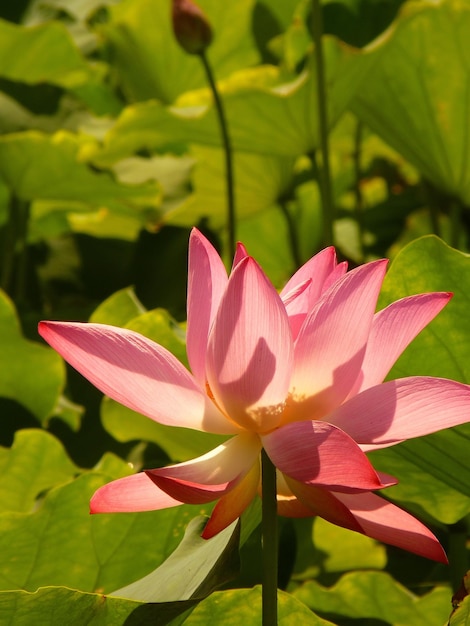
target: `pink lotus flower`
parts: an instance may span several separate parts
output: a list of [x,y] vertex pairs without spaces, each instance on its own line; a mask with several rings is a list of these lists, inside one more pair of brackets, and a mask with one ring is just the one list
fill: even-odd
[[365,453],[468,421],[470,387],[444,378],[413,377],[383,382],[393,363],[414,337],[440,312],[452,295],[447,293],[429,293],[404,298],[375,314],[376,303],[386,269],[386,261],[370,262],[347,273],[345,264],[337,264],[333,247],[325,249],[300,268],[279,295],[254,259],[239,244],[229,278],[216,251],[196,229],[190,237],[188,297],[187,351],[192,374],[167,349],[132,331],[99,324],[41,322],[40,335],[72,365],[104,393],[120,403],[163,424],[232,435],[226,442],[198,459],[121,478],[100,488],[91,499],[91,512],[130,512],[160,509],[186,503],[218,501],[202,535],[208,539],[237,519],[260,489],[260,452],[263,447],[278,470],[278,514],[295,517],[318,515],[331,522],[429,558],[445,562],[445,553],[432,533],[411,515],[372,492],[395,483],[396,479],[376,473]]

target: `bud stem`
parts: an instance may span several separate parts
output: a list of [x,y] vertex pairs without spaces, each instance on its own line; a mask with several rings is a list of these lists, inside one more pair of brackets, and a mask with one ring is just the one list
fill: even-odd
[[227,204],[227,228],[229,252],[229,256],[231,260],[234,258],[236,246],[236,217],[234,191],[233,159],[232,150],[224,108],[214,77],[209,61],[204,51],[199,54],[205,70],[206,76],[212,92],[219,122],[223,148],[225,156],[225,170],[226,182]]

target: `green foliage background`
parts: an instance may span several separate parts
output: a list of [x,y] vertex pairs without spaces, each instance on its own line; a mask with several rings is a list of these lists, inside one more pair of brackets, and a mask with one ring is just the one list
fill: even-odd
[[[185,292],[187,241],[190,228],[196,224],[218,247],[227,263],[224,167],[216,116],[199,59],[186,55],[174,41],[170,20],[171,0],[25,0],[0,7],[0,555],[0,623],[23,624],[260,624],[259,501],[246,512],[240,525],[201,545],[196,524],[207,507],[184,506],[154,513],[88,516],[88,500],[98,485],[140,469],[191,458],[213,447],[221,438],[161,426],[102,397],[37,338],[36,325],[39,319],[90,320],[130,327],[166,346],[185,363]],[[384,255],[393,258],[378,306],[410,294],[436,290],[455,292],[451,303],[402,355],[390,376],[421,374],[447,377],[469,383],[470,203],[470,3],[460,0],[326,0],[322,4],[333,194],[335,207],[334,235],[338,253],[352,266]],[[200,0],[216,35],[208,54],[222,93],[234,146],[238,236],[277,286],[323,245],[316,68],[312,58],[311,5],[308,0]],[[280,623],[417,626],[448,623],[452,597],[467,569],[470,502],[469,425],[371,454],[375,466],[401,479],[386,495],[433,527],[449,554],[450,568],[430,563],[316,519],[281,522]],[[451,625],[470,623],[467,598],[451,617]],[[198,586],[168,585],[168,580],[186,580],[196,563],[199,568]]]

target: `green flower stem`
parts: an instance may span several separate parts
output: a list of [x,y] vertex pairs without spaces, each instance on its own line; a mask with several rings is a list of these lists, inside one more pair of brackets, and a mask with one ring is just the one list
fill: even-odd
[[277,626],[277,595],[278,573],[278,547],[277,524],[276,469],[266,453],[262,449],[262,541],[263,563],[262,606],[262,626]]
[[227,199],[227,228],[230,259],[231,261],[235,255],[236,241],[236,217],[234,191],[233,159],[232,150],[224,108],[214,77],[210,64],[205,52],[200,52],[200,57],[205,70],[206,76],[212,92],[217,113],[225,156],[225,164]]
[[324,240],[324,245],[332,245],[334,241],[333,225],[334,219],[334,207],[332,197],[331,180],[329,158],[327,104],[324,57],[323,58],[322,38],[323,26],[320,0],[312,0],[312,29],[314,45],[314,55],[316,71],[317,87],[318,115],[318,123],[321,159],[321,168],[319,168],[320,180],[320,192],[322,201]]
[[287,205],[287,201],[281,200],[279,204],[281,211],[286,221],[289,242],[293,261],[296,267],[300,267],[302,264],[302,259],[301,257],[295,218],[290,213]]
[[353,155],[354,175],[355,181],[354,185],[355,201],[355,207],[354,211],[359,232],[360,260],[359,258],[360,263],[365,263],[364,246],[364,217],[363,213],[364,205],[363,197],[361,189],[361,158],[362,132],[363,126],[361,121],[357,121],[354,139],[354,148]]

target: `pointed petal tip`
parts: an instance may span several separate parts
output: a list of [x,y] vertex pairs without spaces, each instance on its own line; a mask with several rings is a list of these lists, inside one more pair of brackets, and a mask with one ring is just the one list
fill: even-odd
[[247,251],[246,248],[243,243],[239,242],[237,242],[235,255],[233,260],[232,271],[237,266],[240,261],[249,256]]

